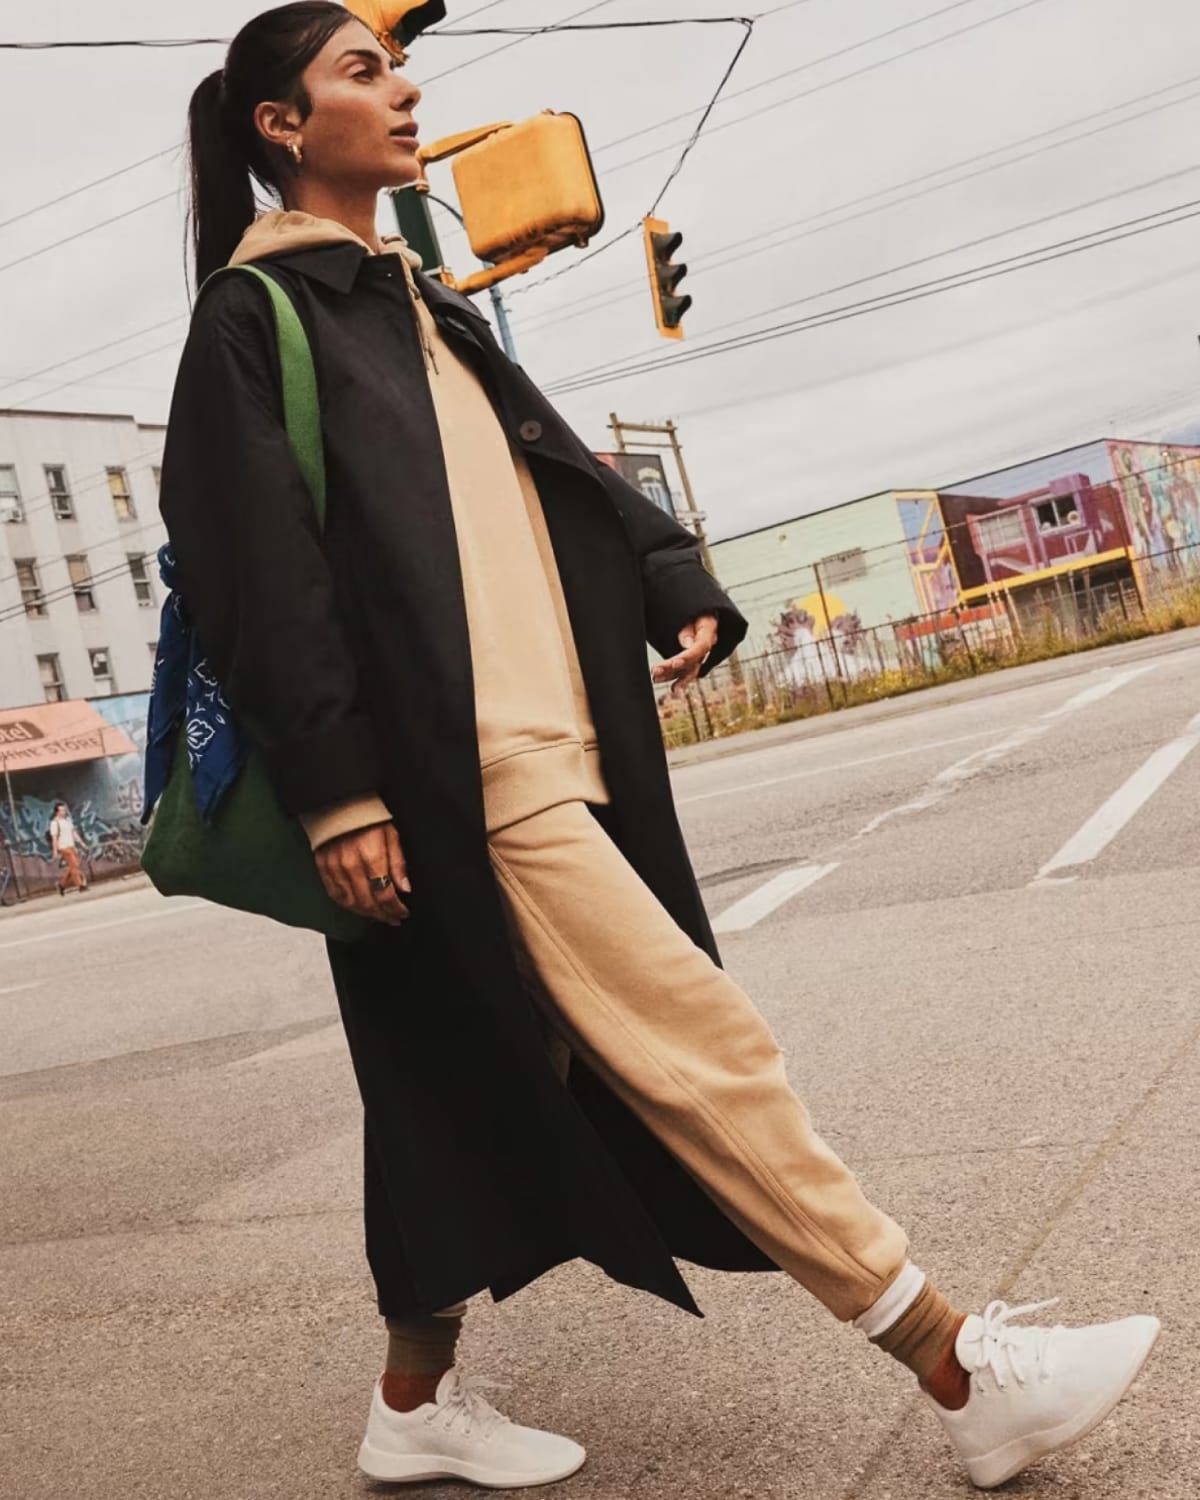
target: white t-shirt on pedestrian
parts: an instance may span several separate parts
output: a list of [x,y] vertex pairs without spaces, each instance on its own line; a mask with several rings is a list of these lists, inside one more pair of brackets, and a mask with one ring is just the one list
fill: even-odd
[[52,820],[50,827],[59,849],[76,848],[76,837],[72,819],[69,816],[65,818],[57,818]]

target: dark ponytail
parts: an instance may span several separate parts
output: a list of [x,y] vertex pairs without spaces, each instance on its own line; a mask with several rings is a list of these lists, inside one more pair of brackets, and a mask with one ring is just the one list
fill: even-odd
[[224,68],[206,77],[195,90],[189,106],[189,144],[191,188],[190,225],[196,286],[227,262],[256,214],[254,183],[280,197],[285,172],[283,152],[267,143],[254,124],[253,113],[264,100],[293,102],[304,120],[312,107],[300,80],[305,69],[336,32],[354,18],[342,5],[331,0],[296,0],[254,18],[237,34],[229,49]]

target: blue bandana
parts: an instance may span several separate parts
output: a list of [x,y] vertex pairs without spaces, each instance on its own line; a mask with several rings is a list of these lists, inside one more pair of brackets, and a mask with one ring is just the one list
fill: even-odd
[[212,823],[222,799],[243,768],[248,748],[237,726],[220,687],[198,645],[182,596],[176,591],[177,569],[173,550],[166,544],[158,553],[161,580],[169,592],[163,608],[148,711],[144,803],[141,820],[144,825],[167,784],[173,762],[180,724],[186,724],[186,743],[197,805],[205,821]]

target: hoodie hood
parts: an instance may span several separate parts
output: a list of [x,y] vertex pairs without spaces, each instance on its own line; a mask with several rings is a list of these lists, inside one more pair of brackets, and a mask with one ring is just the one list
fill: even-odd
[[[339,222],[296,211],[275,210],[262,215],[250,225],[228,264],[234,266],[338,243],[352,243],[360,246],[370,254],[375,253],[360,237]],[[408,246],[402,236],[396,235],[383,239],[384,253],[400,254],[408,270],[420,270],[422,263],[420,256]]]

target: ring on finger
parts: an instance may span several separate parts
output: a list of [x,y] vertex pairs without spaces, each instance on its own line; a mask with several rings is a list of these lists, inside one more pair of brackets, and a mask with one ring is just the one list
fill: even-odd
[[382,874],[368,877],[368,885],[371,890],[377,892],[381,892],[389,888],[393,883],[391,874]]

